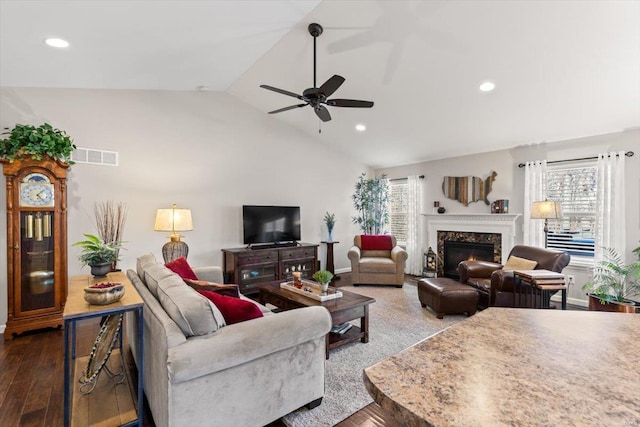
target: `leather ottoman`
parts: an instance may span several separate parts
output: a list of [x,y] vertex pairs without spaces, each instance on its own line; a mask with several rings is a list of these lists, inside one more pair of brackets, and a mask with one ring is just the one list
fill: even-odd
[[478,291],[472,287],[449,278],[423,278],[418,281],[418,297],[423,308],[427,306],[436,312],[437,318],[442,319],[445,314],[466,313],[468,317],[472,315],[477,311],[478,297]]

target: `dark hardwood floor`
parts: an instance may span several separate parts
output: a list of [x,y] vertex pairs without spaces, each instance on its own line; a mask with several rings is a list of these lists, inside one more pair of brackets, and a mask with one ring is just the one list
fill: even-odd
[[[63,427],[64,389],[63,330],[47,329],[39,331],[26,333],[12,340],[5,341],[0,336],[0,427]],[[340,423],[336,427],[375,427],[379,426],[400,427],[397,423],[377,405],[372,403]],[[90,351],[99,327],[99,320],[78,322],[78,354],[86,354]],[[153,421],[145,401],[144,427],[154,427]],[[284,421],[278,420],[268,427],[285,427]],[[134,371],[132,381],[136,381]]]

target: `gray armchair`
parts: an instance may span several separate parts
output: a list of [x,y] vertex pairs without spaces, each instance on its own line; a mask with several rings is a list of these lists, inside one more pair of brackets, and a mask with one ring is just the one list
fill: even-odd
[[348,253],[351,264],[353,286],[364,284],[394,285],[401,288],[404,282],[404,268],[407,257],[407,253],[402,247],[398,246],[394,236],[386,235],[378,236],[358,235],[354,237],[354,244]]

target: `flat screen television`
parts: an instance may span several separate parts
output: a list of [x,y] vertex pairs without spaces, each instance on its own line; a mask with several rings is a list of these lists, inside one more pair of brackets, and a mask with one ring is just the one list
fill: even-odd
[[301,239],[300,214],[300,207],[292,206],[269,206],[243,205],[243,226],[244,244],[252,245],[255,244],[276,244],[281,243],[296,242]]

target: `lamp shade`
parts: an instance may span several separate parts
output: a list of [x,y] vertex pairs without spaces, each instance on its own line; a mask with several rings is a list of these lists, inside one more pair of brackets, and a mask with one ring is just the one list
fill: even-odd
[[157,211],[154,229],[156,231],[169,231],[173,232],[178,231],[188,231],[193,230],[193,225],[191,213],[190,209],[177,209],[175,203],[171,209],[158,209]]
[[545,200],[546,201],[541,201],[533,202],[530,217],[533,219],[560,219],[562,214],[561,209],[561,204],[557,202]]

